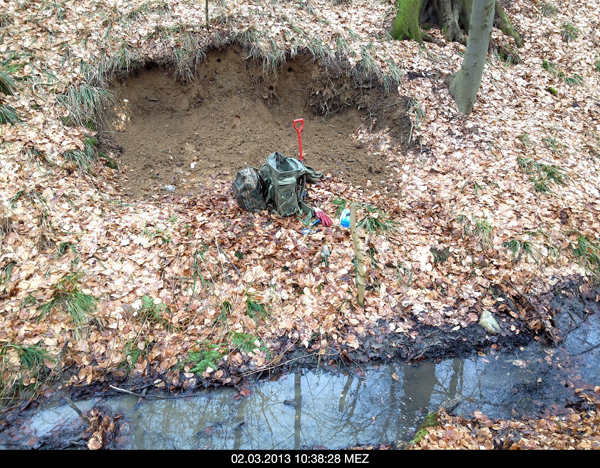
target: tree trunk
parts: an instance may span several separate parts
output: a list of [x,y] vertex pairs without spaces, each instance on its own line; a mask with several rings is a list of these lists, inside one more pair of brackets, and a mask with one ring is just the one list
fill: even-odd
[[[427,22],[436,24],[442,29],[445,39],[451,42],[459,42],[466,46],[473,0],[396,0],[398,9],[392,28],[391,36],[401,40],[406,39],[415,40],[422,44],[424,40],[434,40],[420,30],[419,24]],[[498,0],[494,1],[495,16],[494,25],[505,34],[513,38],[518,47],[523,46],[519,35],[512,25],[506,12]]]
[[419,24],[419,20],[422,0],[397,0],[398,8],[397,15],[393,23],[392,32],[392,37],[402,40],[405,39],[411,39],[423,44],[422,36]]
[[495,6],[495,0],[473,0],[467,47],[461,68],[457,74],[453,77],[449,89],[454,98],[461,113],[469,114],[473,107],[482,78],[493,25]]

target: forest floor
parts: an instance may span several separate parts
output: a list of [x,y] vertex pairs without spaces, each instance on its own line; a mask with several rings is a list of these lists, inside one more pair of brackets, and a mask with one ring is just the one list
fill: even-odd
[[[551,299],[562,292],[580,296],[598,313],[600,269],[600,6],[598,2],[513,0],[502,2],[525,43],[521,49],[495,29],[477,102],[469,116],[460,115],[444,82],[460,67],[465,47],[444,41],[440,30],[428,30],[440,43],[396,41],[389,36],[395,2],[310,0],[290,2],[241,0],[209,2],[210,27],[207,31],[203,1],[0,1],[0,66],[15,79],[16,92],[0,100],[14,109],[22,122],[0,126],[0,249],[0,391],[7,398],[29,391],[44,393],[56,381],[76,395],[128,379],[171,392],[191,391],[201,385],[236,385],[242,390],[246,376],[309,361],[336,365],[397,358],[408,362],[521,346],[530,339],[559,342]],[[600,448],[600,386],[577,389],[581,404],[551,417],[492,422],[482,414],[467,420],[439,411],[440,426],[432,428],[412,448]],[[248,213],[238,207],[230,189],[236,173],[246,165],[258,167],[274,150],[297,158],[298,139],[291,120],[305,118],[302,140],[306,164],[325,173],[309,190],[309,202],[334,218],[334,224],[303,235],[303,220],[270,212]],[[367,290],[363,307],[357,304],[355,249],[348,232],[335,217],[351,202],[358,203],[361,240],[367,264]],[[478,321],[491,313],[501,329],[497,334],[485,332]],[[88,432],[90,449],[103,447],[100,424]]]

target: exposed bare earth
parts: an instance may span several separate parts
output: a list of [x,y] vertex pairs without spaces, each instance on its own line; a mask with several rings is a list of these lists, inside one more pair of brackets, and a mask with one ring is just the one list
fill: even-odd
[[[262,61],[249,59],[246,51],[236,44],[231,48],[211,50],[200,66],[196,80],[187,85],[174,81],[171,74],[152,64],[115,84],[112,90],[118,96],[120,105],[118,112],[112,114],[105,135],[107,149],[116,148],[117,161],[127,167],[125,183],[126,193],[138,199],[156,193],[165,185],[176,185],[182,193],[191,194],[215,178],[233,179],[238,171],[247,166],[261,167],[268,155],[275,151],[299,159],[299,137],[292,124],[294,120],[302,118],[304,122],[301,136],[304,163],[319,170],[342,178],[358,186],[369,184],[383,190],[392,176],[384,158],[377,154],[379,140],[392,133],[392,144],[399,148],[409,139],[411,121],[406,114],[406,105],[400,97],[387,95],[376,83],[366,79],[354,81],[340,66],[328,68],[308,55],[298,56],[270,75],[263,75]],[[377,131],[386,127],[386,106],[388,128],[373,142],[362,142],[357,138],[361,129]]]

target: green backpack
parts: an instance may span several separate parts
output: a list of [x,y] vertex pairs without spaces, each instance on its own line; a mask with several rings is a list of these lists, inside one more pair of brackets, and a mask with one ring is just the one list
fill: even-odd
[[266,199],[266,203],[271,206],[282,216],[289,216],[301,212],[305,214],[312,213],[312,208],[306,204],[304,200],[306,196],[306,183],[315,183],[321,178],[323,174],[308,166],[306,166],[296,159],[286,157],[278,152],[274,152],[266,158],[266,163],[261,166],[259,170],[259,174],[267,186]]

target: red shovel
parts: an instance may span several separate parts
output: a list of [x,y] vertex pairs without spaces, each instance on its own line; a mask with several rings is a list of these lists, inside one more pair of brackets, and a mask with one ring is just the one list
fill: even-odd
[[[296,131],[297,131],[299,143],[300,161],[303,162],[302,143],[301,138],[301,134],[304,124],[304,120],[302,119],[297,119],[293,121],[293,126]],[[296,124],[300,124],[299,128]]]
[[[293,128],[297,131],[298,135],[299,145],[300,161],[303,162],[302,144],[301,137],[301,132],[303,128],[304,124],[304,119],[297,119],[293,121]],[[323,225],[327,227],[332,225],[332,220],[321,210],[317,208],[313,208],[314,212],[317,218]]]

